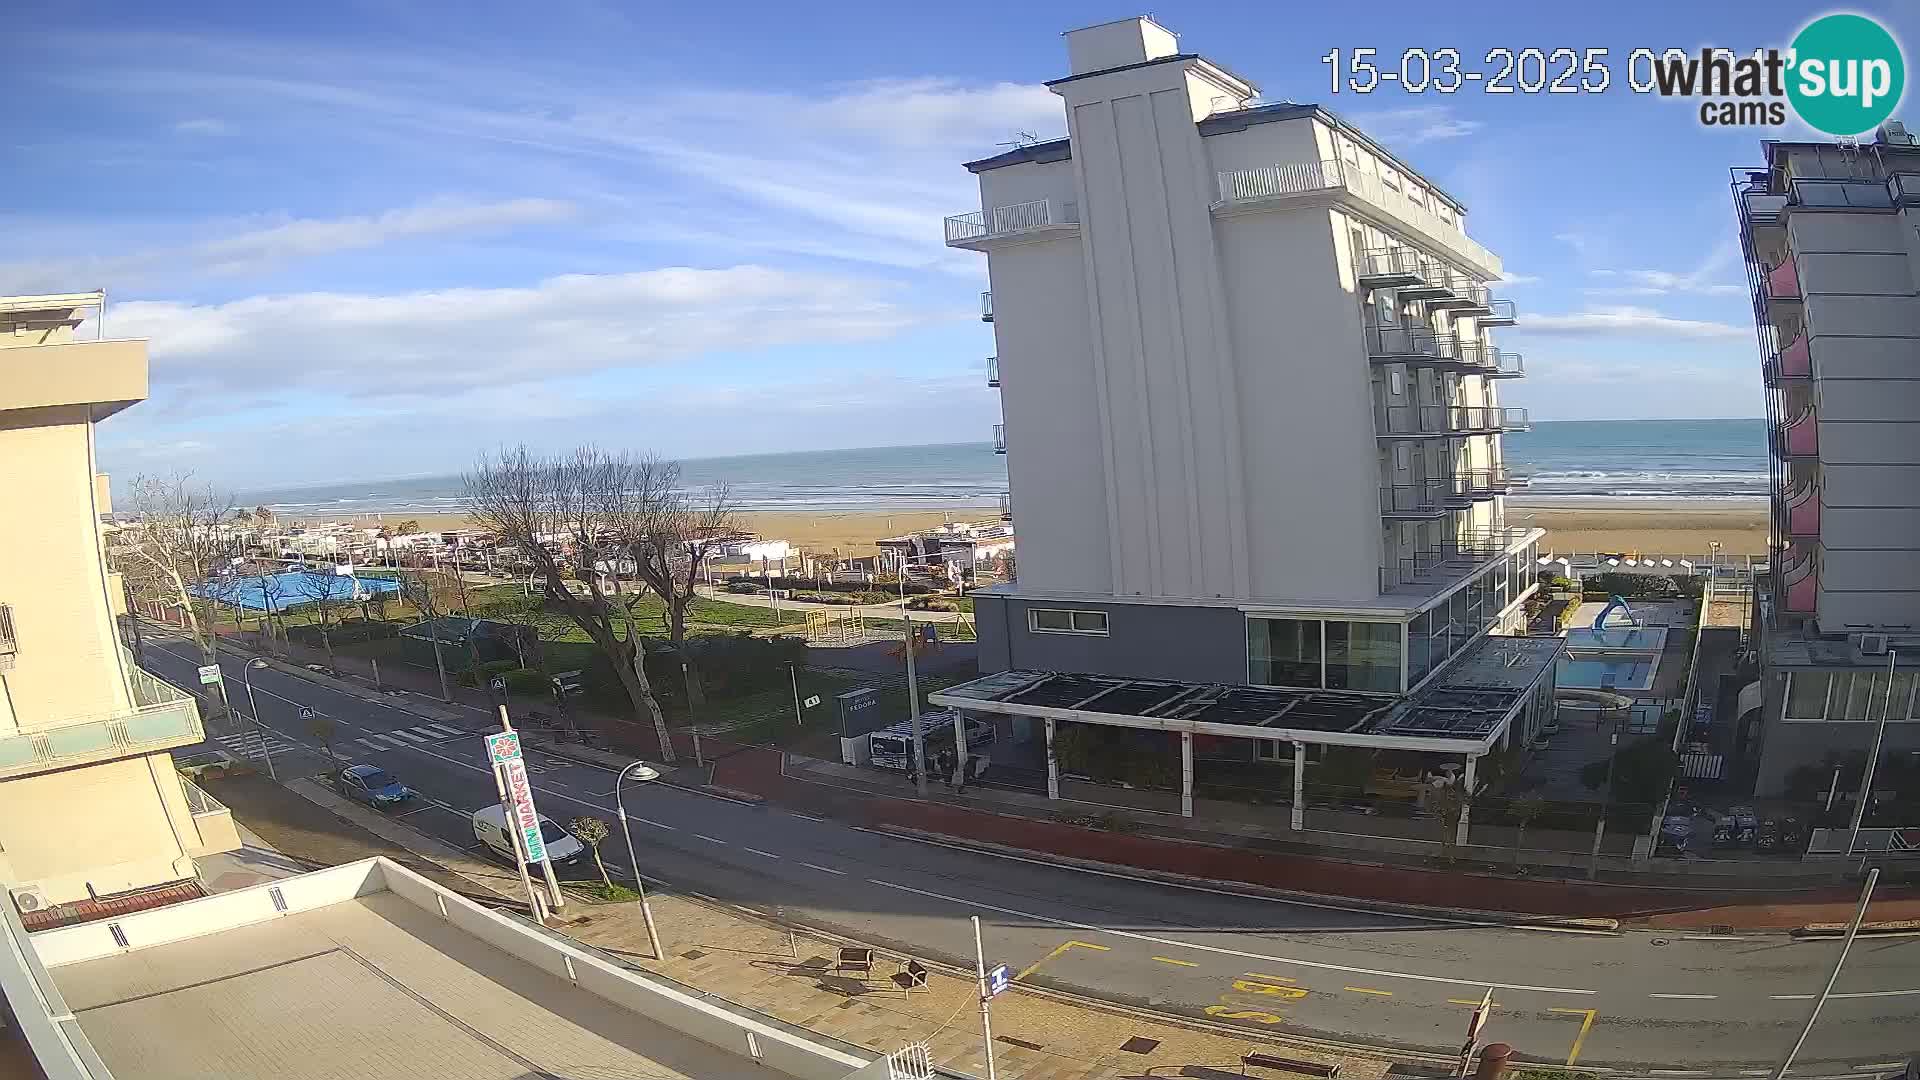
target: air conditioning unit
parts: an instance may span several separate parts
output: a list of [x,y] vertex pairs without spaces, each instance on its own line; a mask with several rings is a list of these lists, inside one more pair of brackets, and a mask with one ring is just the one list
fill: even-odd
[[42,910],[50,906],[45,895],[38,886],[29,885],[10,889],[11,897],[16,907],[23,915]]
[[1878,142],[1888,145],[1913,146],[1916,141],[1914,136],[1908,132],[1903,123],[1898,121],[1888,120],[1878,131]]
[[1860,653],[1865,656],[1885,656],[1889,650],[1889,636],[1881,633],[1858,634],[1857,645]]

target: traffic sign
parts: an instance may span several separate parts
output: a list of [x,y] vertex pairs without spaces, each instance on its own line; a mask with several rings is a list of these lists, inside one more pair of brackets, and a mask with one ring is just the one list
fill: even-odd
[[508,812],[521,835],[523,848],[529,862],[538,862],[547,857],[538,815],[534,806],[530,780],[523,760],[519,756],[516,744],[514,757],[501,762],[510,804]]
[[986,997],[991,998],[1008,989],[1012,981],[1009,966],[1003,963],[987,970],[985,977]]
[[311,707],[301,707],[298,711],[298,718],[303,721],[314,719],[317,715],[317,711]]
[[199,681],[204,685],[210,685],[218,683],[222,680],[221,670],[217,664],[198,667]]
[[497,692],[505,692],[507,689],[507,683],[504,677],[495,676],[489,683],[491,689]]
[[822,698],[818,695],[813,695],[804,699],[803,703],[803,707],[809,708],[817,706],[821,704]]
[[496,764],[520,760],[522,756],[518,732],[502,732],[485,736],[485,743],[489,760]]

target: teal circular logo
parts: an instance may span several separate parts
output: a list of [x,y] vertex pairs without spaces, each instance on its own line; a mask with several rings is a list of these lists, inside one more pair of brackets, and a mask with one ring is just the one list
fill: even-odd
[[1856,14],[1830,14],[1814,20],[1799,32],[1792,44],[1792,59],[1786,89],[1794,110],[1807,125],[1832,136],[1853,137],[1872,132],[1888,118],[1901,101],[1904,88],[1904,60],[1897,40],[1875,20]]

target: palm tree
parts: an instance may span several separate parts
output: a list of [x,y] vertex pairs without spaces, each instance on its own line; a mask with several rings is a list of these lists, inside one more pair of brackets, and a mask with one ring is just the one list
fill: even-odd
[[610,828],[604,820],[593,817],[580,817],[572,820],[569,825],[569,831],[584,845],[590,849],[603,880],[606,891],[610,897],[614,886],[600,857],[599,845],[609,836]]

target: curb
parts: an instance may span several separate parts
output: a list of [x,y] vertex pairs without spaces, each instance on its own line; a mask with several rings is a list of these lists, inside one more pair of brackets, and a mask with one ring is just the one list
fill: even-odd
[[1619,933],[1619,919],[1565,916],[1529,916],[1518,913],[1392,903],[1278,888],[1243,882],[1221,880],[1048,853],[903,826],[880,824],[865,830],[973,850],[983,853],[1057,862],[1061,865],[1182,886],[1195,886],[1254,897],[1325,906],[1338,905],[1418,918],[1445,918],[1543,930],[1573,930],[1590,933]]
[[[1863,923],[1858,932],[1861,936],[1912,933],[1920,932],[1920,918],[1869,923]],[[1846,936],[1850,923],[1813,923],[1791,929],[1789,933],[1795,937],[1841,937]]]

